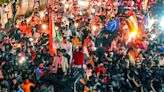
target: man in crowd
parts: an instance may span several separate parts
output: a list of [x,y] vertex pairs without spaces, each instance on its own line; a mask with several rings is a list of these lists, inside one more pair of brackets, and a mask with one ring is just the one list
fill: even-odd
[[48,67],[44,67],[42,62],[40,65],[39,63],[39,66],[36,70],[36,75],[38,81],[39,79],[39,78],[45,74],[48,70]]
[[54,57],[54,60],[52,65],[54,73],[55,73],[60,76],[66,75],[67,73],[68,66],[68,62],[66,58],[66,57],[63,56],[63,52],[62,49],[58,49],[57,52],[57,56]]
[[[163,48],[162,41],[151,41],[152,44],[149,44],[148,50],[143,50],[143,52],[139,53],[141,49],[135,44],[138,40],[142,42],[150,39],[147,35],[144,39],[138,35],[139,39],[129,42],[130,44],[126,45],[125,41],[127,40],[123,41],[119,38],[124,35],[121,28],[122,28],[120,24],[124,21],[124,22],[128,22],[127,20],[129,15],[117,14],[117,9],[119,5],[117,0],[112,2],[112,0],[104,1],[103,4],[93,0],[94,4],[93,5],[89,5],[88,9],[81,9],[76,3],[76,2],[71,5],[71,9],[67,7],[73,2],[65,1],[67,2],[60,2],[63,0],[56,0],[54,5],[55,7],[55,12],[52,7],[48,9],[49,14],[53,13],[55,17],[52,24],[54,28],[58,27],[58,30],[54,31],[52,39],[56,39],[61,41],[52,42],[54,48],[49,47],[51,33],[46,34],[41,26],[43,23],[50,24],[48,27],[52,27],[50,23],[46,23],[44,18],[42,19],[40,15],[39,11],[35,10],[35,14],[31,16],[30,22],[23,20],[21,24],[15,25],[13,26],[17,26],[16,28],[11,25],[11,21],[8,21],[5,28],[1,31],[2,37],[0,37],[0,71],[3,73],[0,73],[0,85],[2,85],[3,92],[5,92],[4,89],[6,89],[10,91],[15,90],[22,89],[26,92],[39,92],[41,88],[41,90],[47,90],[51,84],[56,87],[58,87],[61,92],[66,88],[79,90],[84,89],[84,85],[89,90],[87,91],[99,90],[99,92],[110,92],[112,89],[114,92],[133,91],[141,92],[141,90],[148,92],[152,90],[156,90],[158,92],[162,91],[163,75]],[[111,16],[115,16],[111,22],[118,18],[120,19],[119,24],[114,26],[118,27],[113,30],[106,30],[106,23]],[[124,7],[128,6],[129,7],[135,7],[136,1],[124,1],[125,3],[119,0],[120,5]],[[20,52],[24,52],[24,56],[27,57],[22,60],[25,62],[16,62],[20,59],[18,58]],[[67,83],[71,84],[75,84],[81,79],[85,79],[87,76],[87,80],[83,80],[83,85],[67,85]],[[97,31],[96,35],[93,34],[93,29],[92,24],[96,25]],[[55,85],[61,83],[62,81],[67,87]],[[50,55],[49,49],[53,49],[55,54]],[[72,43],[71,34],[76,35]],[[113,28],[113,24],[109,23],[108,27]],[[137,51],[130,50],[130,51],[134,53],[129,53],[130,47]],[[40,87],[40,84],[46,85],[48,87]],[[89,6],[93,8],[91,14]],[[47,80],[41,80],[43,76]],[[31,37],[26,34],[32,33]],[[28,63],[27,65],[21,66],[24,63]],[[127,29],[127,34],[131,33]],[[65,3],[68,3],[68,6],[65,6]],[[56,43],[61,45],[57,47]],[[69,67],[69,64],[72,64],[72,67]],[[51,18],[45,20],[48,22],[47,20],[51,20]],[[46,72],[47,70],[51,70],[50,72]],[[57,82],[53,81],[57,78]],[[110,10],[111,15],[108,14]],[[22,84],[23,81],[27,81],[26,82]],[[47,13],[46,17],[49,17]],[[69,69],[72,72],[68,72]],[[47,28],[46,30],[51,31]],[[47,81],[52,79],[52,81]],[[108,9],[107,7],[111,7]],[[69,16],[69,14],[73,16]],[[101,14],[102,16],[98,16]]]
[[84,53],[82,51],[82,47],[78,47],[80,48],[75,48],[77,49],[73,52],[73,56],[72,63],[73,67],[83,67],[84,61]]
[[67,37],[65,37],[67,36],[63,37],[63,40],[61,44],[62,47],[61,48],[66,50],[66,54],[67,52],[70,57],[70,60],[68,60],[68,64],[70,65],[72,58],[72,47],[73,47],[71,42],[69,42]]
[[36,87],[34,86],[36,85],[31,82],[30,81],[29,79],[26,79],[25,83],[22,84],[22,89],[23,87],[24,92],[31,92],[30,88],[32,87]]
[[16,19],[17,7],[17,0],[14,0],[12,4],[12,8],[13,10],[12,9],[13,17],[12,19],[14,25],[15,23],[15,19],[16,21],[15,17]]

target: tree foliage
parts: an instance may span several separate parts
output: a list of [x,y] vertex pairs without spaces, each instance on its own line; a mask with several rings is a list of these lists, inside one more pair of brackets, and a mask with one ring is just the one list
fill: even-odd
[[0,0],[0,4],[7,3],[8,3],[13,0]]

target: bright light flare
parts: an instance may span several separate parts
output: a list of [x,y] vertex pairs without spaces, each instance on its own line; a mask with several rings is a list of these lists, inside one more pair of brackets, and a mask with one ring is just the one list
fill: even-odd
[[20,63],[18,64],[23,64],[25,62],[26,58],[23,56],[21,57],[20,58],[18,62]]
[[93,25],[92,28],[93,31],[97,30],[97,26],[95,25]]
[[82,15],[83,15],[82,11],[81,10],[79,14]]
[[127,43],[128,43],[132,41],[132,39],[136,38],[137,34],[137,31],[135,31],[130,33],[129,32],[129,37],[127,41]]
[[66,0],[63,0],[62,3],[65,4]]
[[131,32],[129,35],[129,39],[135,38],[137,36],[137,32]]
[[31,20],[31,18],[28,18],[27,21],[28,24]]
[[25,61],[25,57],[21,57],[20,59],[21,61]]
[[29,41],[32,42],[33,40],[33,38],[29,38]]
[[47,25],[45,24],[43,24],[42,27],[44,30],[47,29]]
[[91,9],[91,12],[94,13],[95,13],[95,9]]
[[55,30],[58,30],[60,28],[56,27],[55,26]]
[[77,27],[80,25],[77,23],[74,24],[76,28]]
[[19,53],[18,56],[21,56],[23,54]]
[[101,6],[102,3],[101,2],[97,2],[97,5],[100,6]]
[[69,4],[65,4],[64,8],[65,6],[65,8],[69,8]]
[[83,7],[87,7],[89,4],[90,3],[86,0],[79,0],[78,3],[79,6]]
[[150,29],[151,29],[153,25],[157,20],[153,18],[152,18],[148,20],[148,23],[147,28]]
[[19,60],[19,64],[23,64],[23,61],[21,60]]
[[17,47],[20,48],[21,46],[21,44],[18,44]]
[[152,34],[151,37],[152,39],[156,38],[156,34]]
[[152,20],[151,18],[149,22],[151,26],[152,25],[155,23],[155,19],[153,17]]
[[160,23],[161,28],[162,27],[163,30],[164,28],[164,17],[162,17]]

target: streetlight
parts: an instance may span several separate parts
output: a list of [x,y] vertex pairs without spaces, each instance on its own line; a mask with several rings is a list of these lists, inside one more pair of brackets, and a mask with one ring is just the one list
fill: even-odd
[[45,24],[43,24],[42,27],[45,31],[47,29],[47,25]]

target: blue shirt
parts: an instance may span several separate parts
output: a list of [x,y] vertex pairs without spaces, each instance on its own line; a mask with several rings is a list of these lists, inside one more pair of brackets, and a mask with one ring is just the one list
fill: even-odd
[[159,48],[160,51],[164,51],[164,47],[160,47],[162,48]]
[[38,80],[41,76],[40,72],[42,71],[40,70],[48,70],[48,67],[45,67],[41,68],[37,68],[36,71],[36,76]]
[[17,92],[24,92],[24,90],[20,88]]
[[111,20],[106,23],[106,30],[114,32],[112,31],[115,31],[118,27],[119,19],[118,18],[112,21]]

